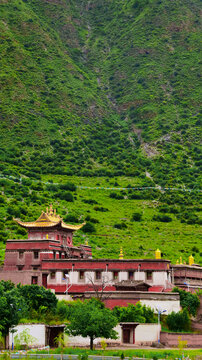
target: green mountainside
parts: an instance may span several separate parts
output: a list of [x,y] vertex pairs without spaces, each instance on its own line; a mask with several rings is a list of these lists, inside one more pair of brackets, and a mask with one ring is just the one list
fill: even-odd
[[[25,233],[12,220],[13,216],[29,220],[36,217],[52,202],[70,223],[84,219],[91,224],[87,230],[76,235],[75,241],[83,241],[87,235],[96,257],[118,257],[119,249],[124,243],[126,257],[151,257],[156,247],[160,247],[164,255],[175,261],[183,252],[186,258],[193,252],[197,261],[201,261],[202,249],[200,243],[201,210],[198,190],[201,186],[200,111],[200,37],[201,33],[200,12],[200,0],[40,0],[0,0],[0,192],[0,237],[2,250],[7,237],[26,237]],[[129,189],[137,186],[190,188],[193,192],[163,192],[159,190],[137,191]],[[67,187],[66,182],[81,186],[130,187],[126,190],[104,191]],[[60,185],[46,184],[47,180]],[[72,217],[68,218],[67,207]]]

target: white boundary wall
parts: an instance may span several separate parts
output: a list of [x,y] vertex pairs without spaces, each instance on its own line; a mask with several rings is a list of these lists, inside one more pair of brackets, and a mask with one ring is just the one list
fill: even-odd
[[158,328],[159,330],[158,324],[141,324],[137,326],[135,330],[135,345],[142,345],[140,344],[147,345],[145,344],[151,345],[151,343],[159,341],[158,340]]
[[[46,325],[44,324],[20,324],[16,326],[13,328],[17,330],[18,331],[13,334],[14,340],[15,338],[15,336],[23,332],[21,331],[27,330],[28,334],[32,336],[33,338],[33,343],[31,344],[27,344],[31,347],[36,347],[45,346],[46,329]],[[12,335],[9,331],[9,346],[11,349],[12,343]],[[14,347],[15,345],[15,340],[14,341]]]
[[[90,339],[89,337],[75,336],[70,336],[64,335],[65,345],[70,346],[89,346],[90,344]],[[122,336],[122,329],[120,325],[117,325],[114,329],[118,334],[118,338],[116,339],[105,339],[105,340],[107,344],[111,344],[120,345]],[[93,343],[95,344],[93,345],[99,344],[102,340],[102,338],[96,338]]]
[[[180,300],[170,300],[148,299],[149,300],[145,299],[144,300],[140,300],[140,303],[143,305],[147,305],[145,306],[149,307],[154,310],[155,313],[159,313],[157,309],[162,310],[160,311],[166,310],[164,314],[167,315],[174,311],[175,312],[179,312],[181,309],[180,304]],[[155,298],[155,295],[154,296]]]

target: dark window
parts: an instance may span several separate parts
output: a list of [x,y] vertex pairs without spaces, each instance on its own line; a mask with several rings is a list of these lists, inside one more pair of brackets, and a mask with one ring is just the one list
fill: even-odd
[[101,271],[97,270],[99,271],[96,271],[96,280],[100,280],[101,278]]
[[19,254],[19,258],[22,259],[24,254],[24,251],[21,251],[20,249]]
[[70,277],[66,276],[70,273],[66,270],[64,271],[63,272],[63,279],[66,280]]
[[33,266],[33,270],[38,270],[39,268],[39,266]]
[[32,276],[31,279],[31,284],[37,284],[38,282],[38,277],[36,276]]
[[79,272],[79,279],[82,280],[84,279],[84,271],[83,270]]
[[38,251],[34,251],[34,259],[38,259],[39,257],[39,252]]
[[128,278],[129,280],[133,280],[134,278],[134,272],[133,271],[129,271],[128,274]]
[[152,271],[147,271],[146,274],[146,280],[152,280]]
[[23,270],[24,266],[22,265],[18,265],[18,269],[19,271]]
[[50,279],[55,279],[55,272],[51,272],[50,277],[52,278]]
[[23,258],[24,251],[19,251],[19,258]]
[[116,280],[118,279],[118,271],[114,271],[113,274],[113,279]]

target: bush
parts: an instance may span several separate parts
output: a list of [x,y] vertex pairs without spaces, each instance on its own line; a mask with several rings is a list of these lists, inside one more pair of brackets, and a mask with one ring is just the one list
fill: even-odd
[[91,199],[83,199],[82,201],[85,203],[92,205],[97,204],[99,203],[95,200]]
[[126,229],[127,227],[127,225],[123,222],[121,223],[116,223],[114,226],[114,228],[121,229]]
[[132,219],[134,221],[141,221],[142,219],[142,214],[137,212],[135,212],[134,214],[133,212]]
[[68,223],[68,222],[71,223],[78,223],[78,220],[76,216],[74,215],[67,215],[64,219],[64,221]]
[[169,216],[167,215],[163,215],[157,214],[159,215],[154,215],[153,218],[154,221],[167,222],[171,222],[172,220],[173,219]]
[[197,308],[199,307],[200,303],[200,301],[197,295],[195,294],[193,294],[184,290],[178,289],[180,288],[174,287],[172,291],[174,292],[178,292],[180,296],[180,305],[181,305],[183,309],[187,309],[190,314],[194,316],[196,315]]
[[91,233],[96,232],[95,226],[90,222],[87,222],[83,227],[82,229],[84,233]]
[[112,193],[111,192],[109,196],[110,198],[119,199],[124,199],[124,196],[122,194],[113,192]]
[[60,199],[63,200],[70,202],[73,202],[74,200],[74,199],[73,195],[69,192],[63,191],[58,191],[60,192],[56,193],[55,197]]
[[74,183],[68,182],[64,184],[62,184],[60,185],[60,189],[65,190],[72,191],[76,191],[76,185],[72,184]]
[[105,212],[110,211],[108,209],[103,207],[95,206],[94,209],[96,211]]
[[166,322],[169,329],[169,330],[176,331],[189,331],[190,327],[190,321],[189,314],[187,309],[183,309],[183,310],[177,313],[173,312],[167,316]]

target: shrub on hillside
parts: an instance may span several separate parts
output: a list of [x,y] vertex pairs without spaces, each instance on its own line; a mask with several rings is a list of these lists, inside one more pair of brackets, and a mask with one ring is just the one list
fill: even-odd
[[134,212],[132,216],[132,220],[135,221],[141,221],[142,219],[142,213]]
[[114,228],[121,229],[126,229],[127,227],[127,226],[123,221],[122,223],[118,223],[114,224]]
[[112,193],[111,192],[109,196],[110,198],[119,199],[124,199],[124,196],[122,194],[114,192],[113,192]]
[[78,220],[76,216],[74,215],[67,215],[64,217],[64,221],[68,223],[78,223]]
[[93,199],[83,199],[82,201],[85,203],[92,205],[97,204],[99,203],[95,200]]
[[73,191],[73,192],[76,191],[76,185],[70,182],[66,182],[68,183],[62,184],[60,185],[60,189],[64,190]]
[[83,226],[82,231],[85,233],[91,233],[96,232],[95,226],[90,222],[88,222]]
[[159,215],[154,215],[152,219],[155,221],[164,222],[171,222],[172,220],[173,219],[169,216],[167,215],[163,215],[157,214]]
[[95,206],[94,209],[96,211],[105,212],[110,211],[108,209],[103,207]]
[[60,198],[58,199],[64,200],[69,202],[73,202],[74,201],[74,197],[73,196],[70,192],[64,191],[60,190],[62,191],[58,191],[60,192],[56,193],[55,198]]

